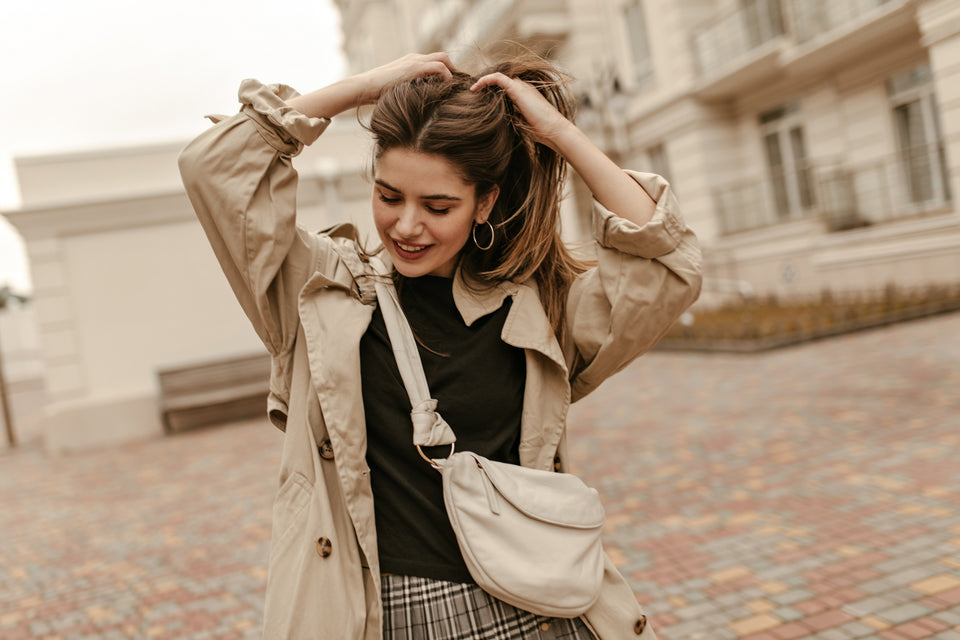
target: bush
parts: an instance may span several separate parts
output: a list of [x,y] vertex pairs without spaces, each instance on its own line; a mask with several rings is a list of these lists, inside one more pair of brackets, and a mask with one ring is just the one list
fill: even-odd
[[777,347],[960,309],[960,286],[935,285],[922,288],[908,289],[887,285],[883,290],[839,293],[826,290],[812,298],[779,298],[773,295],[748,299],[709,309],[693,309],[671,328],[659,344],[660,348],[750,351]]

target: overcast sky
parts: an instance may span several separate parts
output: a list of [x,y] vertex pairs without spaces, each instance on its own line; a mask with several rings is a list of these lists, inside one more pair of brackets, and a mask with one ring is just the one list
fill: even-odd
[[[236,90],[241,79],[249,77],[289,84],[303,92],[321,86],[343,75],[344,66],[340,50],[339,17],[330,0],[287,0],[278,3],[247,0],[167,0],[149,3],[126,0],[48,0],[44,2],[4,2],[0,20],[0,210],[19,204],[11,160],[12,156],[188,139],[208,126],[203,113],[236,111]],[[26,286],[20,244],[4,219],[0,223],[0,285]]]

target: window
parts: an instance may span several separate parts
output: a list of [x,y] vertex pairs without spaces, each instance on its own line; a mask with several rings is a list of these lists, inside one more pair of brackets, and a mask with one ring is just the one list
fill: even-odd
[[924,63],[909,71],[890,78],[888,84],[898,141],[900,174],[905,184],[905,191],[910,203],[918,205],[942,203],[950,199],[949,179],[937,104],[933,88],[931,70]]
[[634,82],[639,86],[653,78],[653,67],[650,52],[647,28],[643,5],[640,0],[636,0],[624,7],[624,21],[627,31]]
[[784,33],[779,0],[741,0],[741,8],[746,34],[748,50],[754,48]]
[[764,144],[765,158],[767,162],[773,201],[778,219],[784,220],[798,217],[815,205],[815,196],[802,125],[799,119],[799,109],[796,102],[761,115],[760,120]]

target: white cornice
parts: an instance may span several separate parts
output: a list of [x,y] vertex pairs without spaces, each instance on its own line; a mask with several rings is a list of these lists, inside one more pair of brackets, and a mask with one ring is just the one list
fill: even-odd
[[118,158],[135,156],[142,157],[160,153],[168,153],[180,151],[188,144],[189,140],[181,140],[181,141],[110,147],[52,152],[34,153],[14,156],[14,162],[18,165],[41,165],[45,164]]
[[931,47],[949,38],[957,36],[960,32],[960,5],[956,4],[955,0],[941,0],[937,2],[926,2],[921,4],[918,10],[918,20],[922,33],[921,44],[925,47]]
[[[26,239],[64,237],[124,229],[138,228],[183,222],[195,219],[194,211],[182,187],[120,196],[77,198],[62,202],[26,205],[0,212]],[[322,202],[323,194],[314,187],[328,179],[313,166],[307,171],[301,172],[298,199],[299,207],[309,207]],[[357,162],[345,167],[339,167],[335,179],[340,189],[345,181],[362,175],[362,168]]]
[[194,218],[193,210],[183,189],[130,197],[74,202],[65,204],[28,206],[2,213],[26,240],[56,237],[65,237],[118,230],[144,227],[183,222]]

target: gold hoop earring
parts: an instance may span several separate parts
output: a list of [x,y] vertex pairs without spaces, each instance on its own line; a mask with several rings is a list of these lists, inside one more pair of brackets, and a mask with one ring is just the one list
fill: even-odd
[[490,239],[486,246],[481,246],[476,237],[476,229],[481,225],[475,223],[472,230],[472,237],[475,245],[479,250],[484,251],[488,250],[494,245],[495,229],[488,219],[481,224],[486,224],[490,229]]

